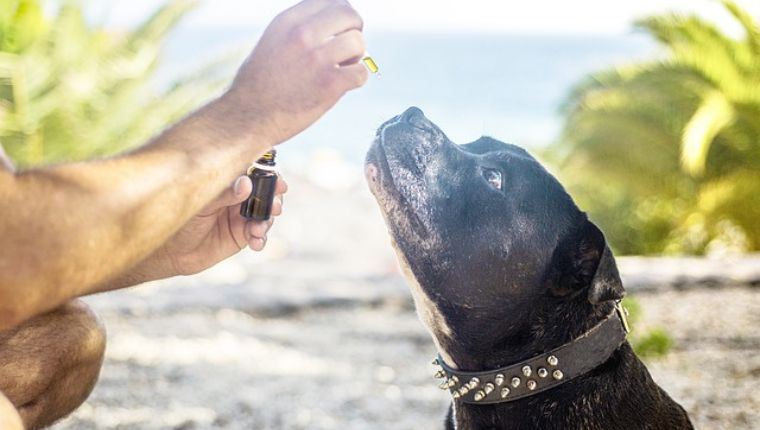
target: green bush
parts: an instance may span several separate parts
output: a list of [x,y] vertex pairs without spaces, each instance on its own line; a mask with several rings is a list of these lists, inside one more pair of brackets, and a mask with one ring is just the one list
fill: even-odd
[[194,1],[180,0],[172,1],[159,9],[153,16],[133,30],[119,33],[108,31],[87,22],[80,1],[63,1],[51,17],[44,14],[42,0],[3,0],[0,4],[0,141],[11,158],[22,168],[38,165],[108,156],[144,143],[169,123],[178,119],[219,87],[220,83],[199,75],[180,80],[163,90],[157,90],[152,78],[159,63],[162,44],[166,36],[194,5]]
[[634,337],[633,345],[636,352],[639,356],[646,358],[660,357],[665,355],[670,351],[674,344],[673,339],[661,328],[654,328],[642,335]]
[[745,32],[741,39],[730,38],[710,23],[695,16],[668,15],[644,19],[637,25],[657,39],[667,51],[664,58],[597,73],[578,85],[566,105],[567,118],[562,140],[548,151],[559,166],[558,174],[581,205],[603,227],[616,251],[626,254],[696,254],[760,250],[760,104],[760,25],[730,0],[723,0],[723,4]]

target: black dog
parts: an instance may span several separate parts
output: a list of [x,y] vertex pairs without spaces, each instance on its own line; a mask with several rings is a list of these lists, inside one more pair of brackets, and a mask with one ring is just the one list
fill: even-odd
[[526,150],[485,137],[465,145],[454,145],[418,108],[412,108],[382,125],[368,155],[366,173],[370,187],[384,213],[394,243],[410,284],[418,313],[432,335],[440,353],[442,388],[451,390],[454,400],[446,421],[448,429],[692,429],[686,412],[656,384],[626,341],[616,304],[625,294],[614,261],[601,231],[580,211],[563,188]]

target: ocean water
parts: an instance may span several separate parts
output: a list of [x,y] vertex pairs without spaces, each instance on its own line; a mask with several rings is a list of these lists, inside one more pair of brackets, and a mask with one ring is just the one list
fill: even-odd
[[[638,60],[653,58],[659,54],[657,45],[647,35],[634,33],[619,36],[451,34],[377,33],[367,32],[366,37],[368,50],[380,66],[381,76],[373,76],[365,87],[348,94],[318,122],[282,148],[280,157],[295,163],[302,162],[315,152],[328,148],[352,163],[360,164],[379,124],[410,106],[418,106],[456,143],[465,143],[486,135],[530,148],[544,146],[557,139],[563,124],[561,107],[573,85],[589,73]],[[227,74],[231,76],[235,68],[259,36],[259,30],[228,28],[180,29],[167,44],[167,60],[160,75],[165,81],[201,62],[234,52]]]

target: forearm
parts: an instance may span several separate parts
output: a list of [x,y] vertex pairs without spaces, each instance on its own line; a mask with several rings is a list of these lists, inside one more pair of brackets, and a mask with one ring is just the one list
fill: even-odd
[[96,294],[126,288],[132,287],[149,282],[168,278],[185,274],[176,266],[172,256],[165,252],[164,246],[160,246],[159,248],[138,263],[129,267],[125,270],[112,276],[107,278],[91,288],[86,294]]
[[[224,101],[215,101],[168,130],[149,144],[129,154],[108,160],[30,171],[14,175],[4,171],[0,175],[0,202],[4,208],[0,228],[3,244],[0,251],[0,314],[11,315],[21,309],[25,314],[11,319],[22,318],[54,307],[74,297],[97,291],[154,251],[233,179],[248,161],[267,150],[271,145],[262,134],[258,136],[247,125],[234,123],[235,113],[227,111]],[[45,238],[41,244],[35,238]]]
[[150,144],[128,155],[104,161],[58,167],[16,174],[0,167],[0,311],[0,329],[28,316],[54,307],[73,297],[96,291],[144,259],[227,185],[248,163],[275,144],[295,136],[323,115],[348,91],[363,86],[369,74],[359,60],[365,51],[361,17],[343,0],[305,0],[282,13],[268,26],[256,47],[240,69],[224,100],[213,103],[166,132]]

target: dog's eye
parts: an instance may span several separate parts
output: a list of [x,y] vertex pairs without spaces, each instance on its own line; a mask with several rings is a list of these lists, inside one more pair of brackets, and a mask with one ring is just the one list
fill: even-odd
[[483,177],[485,178],[489,185],[498,190],[502,190],[502,174],[499,170],[491,169],[483,169]]

